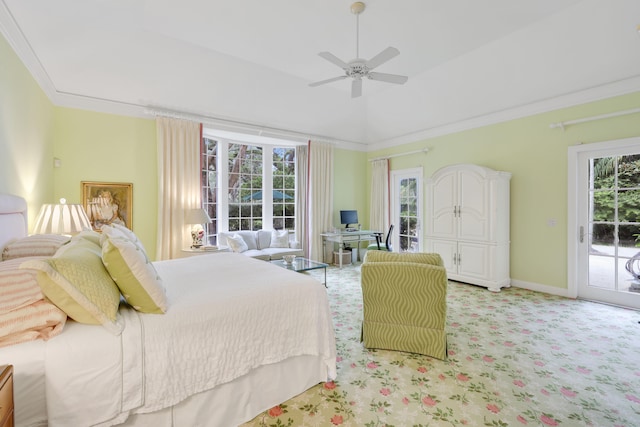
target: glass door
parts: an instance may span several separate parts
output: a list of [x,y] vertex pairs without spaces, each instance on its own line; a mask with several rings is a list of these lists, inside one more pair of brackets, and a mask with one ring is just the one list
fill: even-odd
[[578,232],[577,297],[619,305],[640,308],[640,146],[624,147],[612,147],[602,150],[584,151],[578,154],[578,182],[577,188],[578,210]]
[[391,193],[392,207],[392,222],[395,226],[392,236],[392,244],[394,251],[401,252],[416,252],[420,251],[422,247],[421,228],[422,180],[422,169],[419,168],[404,170],[392,171],[392,189]]

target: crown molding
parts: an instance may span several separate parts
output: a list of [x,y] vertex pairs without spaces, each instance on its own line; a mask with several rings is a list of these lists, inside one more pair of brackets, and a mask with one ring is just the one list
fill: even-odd
[[4,1],[0,1],[0,31],[14,51],[34,78],[40,87],[51,101],[54,102],[57,93],[52,81],[35,53],[17,24],[13,16],[7,7]]
[[391,138],[370,144],[368,152],[375,151],[409,143],[421,141],[445,135],[473,129],[543,113],[627,94],[640,91],[640,74],[628,78],[551,98],[511,108],[480,116],[422,130]]

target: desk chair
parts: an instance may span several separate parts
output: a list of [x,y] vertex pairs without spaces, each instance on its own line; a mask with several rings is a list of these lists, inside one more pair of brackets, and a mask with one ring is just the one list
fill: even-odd
[[367,250],[380,250],[385,251],[392,252],[392,248],[390,240],[394,226],[395,225],[390,225],[386,238],[384,246],[382,246],[382,239],[383,233],[379,232],[372,233],[376,239],[376,244],[370,244],[367,248]]

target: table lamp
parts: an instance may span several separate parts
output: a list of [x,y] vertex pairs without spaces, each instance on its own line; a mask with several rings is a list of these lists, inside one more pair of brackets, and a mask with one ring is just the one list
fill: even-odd
[[92,228],[90,221],[82,205],[78,204],[67,204],[65,199],[61,198],[59,204],[46,204],[42,206],[38,214],[33,232],[35,234],[65,234],[67,235],[76,234],[83,230],[91,230]]
[[203,244],[204,230],[202,224],[211,222],[210,218],[204,209],[200,208],[194,209],[188,209],[185,214],[185,224],[193,224],[191,232],[192,242],[192,248],[200,248]]

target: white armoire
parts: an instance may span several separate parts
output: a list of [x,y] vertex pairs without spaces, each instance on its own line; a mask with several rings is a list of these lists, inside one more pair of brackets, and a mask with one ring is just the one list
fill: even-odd
[[441,254],[449,279],[487,287],[490,291],[499,292],[501,288],[510,286],[509,259],[510,235],[510,173],[497,171],[481,166],[469,164],[459,164],[441,168],[428,179],[426,185],[426,243],[427,251]]

